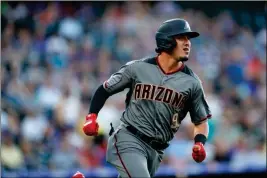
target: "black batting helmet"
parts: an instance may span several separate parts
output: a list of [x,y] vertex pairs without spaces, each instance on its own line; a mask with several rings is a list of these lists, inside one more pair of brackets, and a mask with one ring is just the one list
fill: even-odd
[[163,23],[159,28],[156,33],[155,37],[156,39],[156,46],[157,44],[156,52],[159,53],[163,51],[170,52],[175,48],[176,44],[176,42],[173,36],[180,35],[185,35],[189,37],[190,38],[194,38],[199,36],[199,34],[200,33],[191,31],[190,25],[189,24],[186,20],[178,18],[174,18],[176,19],[171,19],[164,22]]

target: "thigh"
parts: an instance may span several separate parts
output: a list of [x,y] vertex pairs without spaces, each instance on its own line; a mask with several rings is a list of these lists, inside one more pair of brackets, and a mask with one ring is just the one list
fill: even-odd
[[116,168],[119,174],[119,177],[127,178],[142,177],[150,177],[150,176],[147,165],[147,156],[145,148],[140,141],[133,135],[124,130],[119,130],[110,137],[108,143],[107,153],[106,157],[108,162]]
[[118,161],[113,162],[113,165],[117,170],[119,174],[119,177],[124,178],[150,178],[150,175],[147,166],[147,160],[143,155],[136,153],[122,153],[124,154],[120,154],[119,159]]
[[155,176],[155,174],[159,167],[163,157],[163,154],[161,154],[154,150],[151,150],[150,158],[148,162],[148,169],[151,177]]

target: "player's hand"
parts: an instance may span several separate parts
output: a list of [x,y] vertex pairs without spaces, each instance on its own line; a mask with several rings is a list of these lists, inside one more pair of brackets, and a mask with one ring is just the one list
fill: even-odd
[[88,114],[86,117],[86,121],[83,126],[83,130],[86,135],[90,136],[94,136],[98,135],[98,130],[99,126],[97,122],[96,123],[97,115],[98,114],[90,113],[92,114]]
[[194,160],[198,163],[202,162],[206,157],[206,152],[204,146],[201,142],[197,142],[197,144],[196,142],[192,149],[192,156]]

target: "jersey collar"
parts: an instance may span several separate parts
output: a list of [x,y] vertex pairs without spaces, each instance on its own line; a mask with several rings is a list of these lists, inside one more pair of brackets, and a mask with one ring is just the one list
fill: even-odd
[[162,72],[166,75],[170,75],[180,71],[185,67],[183,66],[185,66],[183,62],[183,65],[181,67],[174,71],[170,72],[168,72],[166,73],[160,65],[160,63],[158,61],[158,57],[157,55],[156,59],[155,59],[157,64]]

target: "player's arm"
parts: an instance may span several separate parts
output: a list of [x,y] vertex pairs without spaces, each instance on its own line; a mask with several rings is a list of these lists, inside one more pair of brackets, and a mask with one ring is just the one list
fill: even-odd
[[[194,125],[194,137],[196,140],[196,136],[199,135],[204,135],[206,138],[207,140],[209,132],[209,127],[208,122],[209,121],[205,120],[203,122],[197,125]],[[206,144],[205,143],[205,138],[204,141],[199,140],[204,143],[202,144]],[[198,141],[197,139],[196,141]]]
[[119,71],[113,74],[110,78],[97,88],[97,89],[93,95],[90,106],[89,110],[89,114],[86,117],[86,121],[84,125],[83,130],[85,134],[90,136],[94,136],[98,134],[98,123],[96,122],[97,116],[100,110],[101,110],[105,103],[108,98],[114,94],[115,94],[122,91],[129,86],[132,82],[134,76],[135,76],[132,68],[134,63],[132,60],[131,62],[129,62],[125,65],[121,67]]
[[208,119],[211,118],[211,113],[209,107],[205,98],[204,91],[202,85],[199,81],[195,87],[194,92],[192,95],[192,100],[190,112],[191,120],[194,125],[194,141],[195,143],[192,150],[193,151],[192,155],[193,159],[197,162],[201,162],[205,159],[206,155],[206,153],[204,147],[206,141],[208,137],[209,131]]

